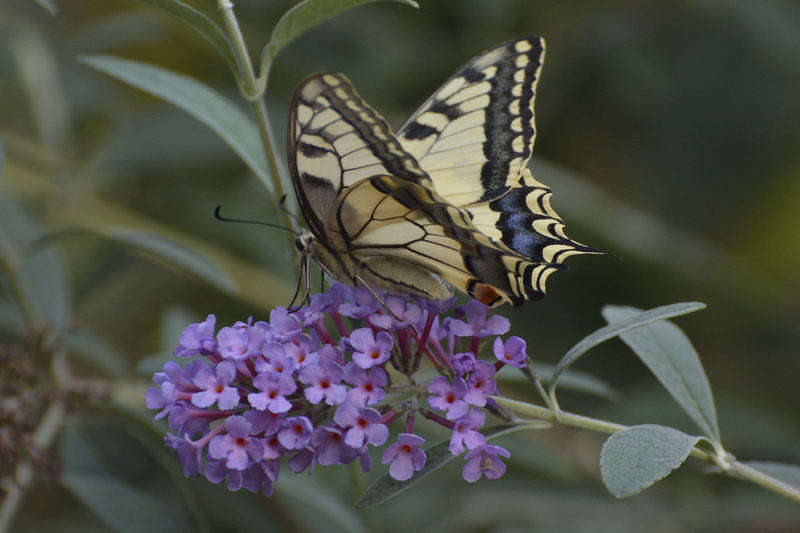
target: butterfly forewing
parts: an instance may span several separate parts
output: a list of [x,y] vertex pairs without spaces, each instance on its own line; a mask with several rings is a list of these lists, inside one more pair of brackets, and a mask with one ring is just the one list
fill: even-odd
[[445,199],[459,207],[490,201],[503,195],[518,183],[531,155],[535,134],[533,106],[536,88],[544,56],[544,41],[536,36],[502,44],[481,54],[459,69],[398,131],[397,137],[408,152],[413,155],[430,176],[437,190]]
[[295,92],[289,118],[289,164],[297,197],[310,228],[317,236],[323,231],[322,222],[337,196],[347,187],[361,179],[386,172],[410,180],[428,179],[415,160],[404,151],[383,118],[362,100],[344,75],[332,73],[320,73],[307,78]]

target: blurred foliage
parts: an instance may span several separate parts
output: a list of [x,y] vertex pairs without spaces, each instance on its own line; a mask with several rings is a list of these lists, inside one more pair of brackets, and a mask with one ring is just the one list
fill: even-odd
[[[257,178],[224,142],[193,117],[76,62],[81,54],[108,54],[153,64],[201,80],[249,113],[223,58],[188,27],[149,6],[119,0],[60,3],[20,1],[0,3],[0,136],[5,154],[0,183],[5,228],[21,246],[39,242],[28,259],[54,307],[44,310],[56,327],[68,312],[69,353],[84,373],[119,379],[113,394],[118,409],[90,411],[72,419],[57,447],[69,474],[59,486],[43,478],[27,496],[14,531],[105,531],[92,517],[93,501],[77,502],[65,488],[87,480],[86,467],[123,469],[128,484],[112,489],[141,507],[142,524],[152,524],[146,499],[161,494],[164,507],[179,490],[189,508],[175,506],[174,524],[160,523],[161,530],[361,531],[371,521],[384,531],[797,531],[800,525],[798,508],[754,487],[704,474],[693,460],[667,480],[630,499],[616,501],[601,485],[598,463],[601,436],[569,428],[519,434],[501,441],[513,451],[507,475],[497,481],[466,485],[455,462],[395,499],[360,516],[351,507],[365,484],[342,468],[318,470],[312,478],[284,475],[271,499],[183,478],[141,405],[149,376],[132,370],[146,356],[171,352],[183,324],[215,313],[220,324],[267,315],[270,308],[290,303],[298,261],[279,230],[216,223],[212,210],[220,203],[231,217],[278,222],[277,205]],[[597,1],[509,0],[428,0],[417,10],[392,2],[364,5],[325,22],[283,50],[273,66],[266,101],[282,148],[291,91],[304,76],[320,70],[344,71],[365,98],[396,127],[465,61],[494,44],[530,34],[546,37],[548,49],[536,104],[538,131],[533,174],[554,189],[554,204],[573,238],[625,258],[589,257],[571,260],[572,272],[551,276],[546,300],[503,310],[535,359],[555,363],[576,341],[604,324],[599,310],[607,302],[648,308],[680,301],[704,301],[709,309],[678,320],[700,353],[717,400],[723,440],[739,458],[799,463],[800,269],[800,4],[786,0]],[[623,423],[656,423],[685,427],[689,420],[623,344],[613,340],[582,359],[577,367],[605,379],[624,394],[619,406],[593,396],[561,396],[564,409]],[[257,60],[279,17],[294,4],[288,0],[240,1],[235,6],[252,57]],[[0,344],[15,345],[20,322],[8,286],[0,305]],[[189,2],[222,25],[214,2]]]

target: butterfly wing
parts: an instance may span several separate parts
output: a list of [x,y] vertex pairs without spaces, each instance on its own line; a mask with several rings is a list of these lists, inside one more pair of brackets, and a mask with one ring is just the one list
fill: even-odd
[[313,75],[302,82],[295,92],[290,110],[288,142],[288,159],[294,188],[303,213],[313,234],[318,237],[324,236],[323,222],[335,200],[344,189],[361,179],[379,174],[390,174],[412,181],[429,180],[414,158],[405,152],[382,117],[359,96],[347,78],[341,74],[324,72]]
[[440,196],[413,156],[404,150],[383,119],[360,98],[343,75],[323,73],[312,76],[297,88],[291,113],[289,155],[293,183],[314,239],[307,247],[315,258],[330,274],[352,285],[363,283],[433,299],[447,298],[451,293],[446,284],[453,285],[488,305],[509,301],[519,306],[526,299],[539,298],[541,274],[559,266],[529,261],[501,243],[492,240],[473,224],[470,214]]
[[404,149],[414,157],[430,176],[439,194],[456,206],[461,207],[496,200],[517,185],[530,158],[535,137],[534,110],[535,91],[544,58],[545,42],[537,36],[501,44],[480,54],[459,69],[396,133]]
[[[569,255],[600,252],[569,239],[564,232],[563,223],[550,205],[551,190],[533,178],[527,168],[536,134],[534,108],[536,89],[545,54],[545,42],[537,36],[501,44],[479,55],[460,68],[398,131],[397,138],[431,178],[438,193],[448,201],[467,212],[476,227],[495,242],[499,242],[531,261],[558,265]],[[539,299],[544,296],[544,280],[553,268],[543,270],[541,275],[524,282],[525,292]]]

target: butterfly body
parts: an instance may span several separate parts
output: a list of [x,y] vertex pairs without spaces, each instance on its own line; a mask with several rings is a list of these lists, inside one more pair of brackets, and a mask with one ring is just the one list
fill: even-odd
[[544,52],[543,41],[537,37],[506,43],[483,53],[462,67],[394,134],[382,117],[364,102],[344,75],[320,72],[304,80],[294,93],[289,124],[289,162],[294,188],[310,231],[297,239],[298,248],[306,252],[331,276],[352,286],[366,285],[436,301],[452,296],[452,285],[487,305],[495,306],[508,300],[515,305],[544,297],[544,280],[552,271],[567,268],[561,262],[569,254],[598,252],[568,239],[563,232],[563,223],[549,205],[550,190],[534,180],[526,168],[534,140],[533,99]]

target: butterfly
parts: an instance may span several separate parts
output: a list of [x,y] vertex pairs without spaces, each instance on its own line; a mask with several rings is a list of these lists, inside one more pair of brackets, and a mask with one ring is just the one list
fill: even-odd
[[463,66],[394,133],[384,119],[360,97],[343,74],[324,72],[307,77],[295,90],[290,109],[288,140],[288,159],[294,189],[309,230],[297,238],[297,249],[310,255],[328,275],[347,284],[404,293],[431,301],[451,298],[453,286],[489,307],[510,301],[515,307],[544,297],[546,277],[555,270],[567,270],[562,261],[572,254],[601,253],[567,238],[562,222],[550,205],[551,190],[533,178],[527,167],[535,137],[533,101],[545,51],[544,40],[536,36],[507,42],[487,50]]

